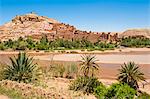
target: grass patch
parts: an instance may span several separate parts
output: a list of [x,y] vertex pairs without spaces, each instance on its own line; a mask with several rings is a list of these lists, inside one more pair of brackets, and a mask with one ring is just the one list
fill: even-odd
[[55,78],[59,77],[63,78],[64,77],[70,79],[72,79],[76,77],[78,72],[78,69],[77,64],[75,64],[71,63],[73,64],[53,64],[53,65],[49,67],[48,72],[46,75],[46,76],[51,77],[57,77]]
[[3,74],[4,68],[8,65],[1,63],[0,64],[0,81],[3,80],[4,76],[3,78],[4,74],[4,72]]
[[86,77],[80,76],[82,77],[79,77],[70,84],[69,89],[72,90],[77,91],[81,91],[85,94],[88,94],[93,93],[95,88],[98,88],[96,87],[102,84],[102,83],[98,81],[98,79],[94,77]]
[[23,98],[20,92],[13,89],[9,89],[2,86],[0,86],[0,94],[3,95],[10,97],[8,98],[17,99],[23,99]]

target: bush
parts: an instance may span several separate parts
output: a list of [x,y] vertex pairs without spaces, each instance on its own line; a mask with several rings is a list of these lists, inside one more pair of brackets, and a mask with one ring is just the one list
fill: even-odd
[[133,62],[130,62],[126,64],[125,62],[124,65],[121,66],[121,70],[120,68],[119,71],[118,79],[121,83],[125,83],[129,85],[131,87],[137,90],[139,87],[138,82],[141,81],[145,81],[144,73],[141,72],[139,66]]
[[18,41],[18,44],[16,48],[16,50],[25,50],[27,47],[28,43],[24,41],[20,41],[19,43]]
[[0,81],[3,80],[4,76],[4,70],[7,65],[2,63],[0,63]]
[[69,87],[70,90],[79,91],[83,91],[83,93],[90,94],[88,93],[93,93],[95,88],[101,84],[101,82],[99,82],[97,78],[91,77],[78,77],[77,79],[73,81]]
[[150,95],[145,92],[142,92],[138,97],[138,99],[150,99]]
[[72,79],[76,77],[78,71],[78,67],[74,64],[66,65],[68,64],[63,65],[65,64],[55,64],[49,68],[49,71],[51,72],[49,72],[52,77],[65,77],[69,79]]
[[128,85],[127,84],[115,83],[117,84],[112,84],[107,90],[107,94],[104,96],[109,99],[115,98],[113,99],[133,99],[135,97],[136,91],[137,90],[135,90]]
[[96,49],[92,48],[94,49],[87,49],[87,51],[94,51]]
[[50,72],[51,72],[53,77],[63,77],[66,70],[64,69],[66,69],[64,65],[58,64],[56,64],[51,67],[50,68]]
[[68,66],[66,66],[66,78],[73,79],[71,78],[75,78],[75,76],[76,76],[78,72],[78,68],[77,65],[73,64],[72,64]]
[[121,41],[120,45],[127,47],[149,47],[150,45],[150,39],[146,38],[142,38],[138,37],[140,38],[136,37],[126,37],[128,38],[123,38]]
[[81,52],[85,51],[85,49],[81,49]]
[[5,50],[6,48],[3,43],[0,43],[0,50]]
[[[53,49],[58,50],[73,49],[90,49],[87,51],[94,51],[96,49],[106,48],[107,49],[114,49],[116,46],[116,44],[109,43],[105,42],[97,41],[99,42],[94,43],[85,39],[76,40],[72,40],[58,39],[52,41],[48,41],[48,39],[46,35],[43,35],[41,39],[39,40],[41,41],[36,41],[34,40],[30,37],[29,37],[26,39],[25,39],[21,37],[17,40],[12,41],[11,39],[7,41],[0,42],[0,50],[9,49],[9,48],[17,50],[24,50],[28,49],[30,50],[34,49],[41,50],[46,50]],[[73,51],[70,53],[76,53],[78,52]],[[83,51],[85,50],[81,50]]]
[[17,59],[16,57],[12,58],[10,58],[11,62],[11,65],[9,65],[5,68],[3,72],[4,72],[4,79],[12,80],[15,81],[27,83],[30,82],[37,80],[37,78],[39,75],[39,73],[38,68],[36,64],[33,64],[33,58],[28,57],[26,54],[27,53],[19,53]]
[[105,85],[101,84],[96,88],[95,88],[94,92],[95,96],[99,99],[104,99],[107,92],[107,89]]

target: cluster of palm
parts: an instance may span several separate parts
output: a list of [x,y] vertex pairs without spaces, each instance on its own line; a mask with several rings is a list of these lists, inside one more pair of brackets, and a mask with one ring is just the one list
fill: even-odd
[[[119,69],[119,73],[120,72],[118,76],[118,80],[122,83],[126,83],[127,84],[131,87],[137,90],[139,88],[138,83],[140,81],[145,81],[144,74],[141,72],[140,71],[138,64],[137,66],[134,62],[130,62],[126,64],[125,62],[124,65],[121,66],[121,69]],[[99,69],[99,65],[95,62],[98,61],[95,56],[95,55],[88,54],[90,55],[85,55],[81,56],[82,60],[81,59],[81,63],[80,65],[82,66],[81,69],[83,72],[84,76],[90,76],[90,73],[93,78],[93,74],[95,73],[95,71]]]
[[[11,65],[8,65],[4,70],[4,79],[7,79],[20,82],[24,82],[27,83],[37,79],[37,78],[39,75],[39,73],[37,65],[33,63],[33,57],[30,57],[25,54],[27,53],[20,53],[19,52],[18,57],[10,58],[11,62]],[[78,78],[77,77],[77,81],[73,83],[72,88],[78,90],[84,90],[89,93],[94,91],[94,87],[98,86],[96,85],[101,85],[96,77],[95,79],[94,77],[94,73],[99,70],[99,66],[97,63],[98,60],[97,60],[95,55],[89,54],[85,55],[83,55],[81,56],[82,60],[80,62],[81,68],[81,72],[82,70],[83,76]],[[139,81],[143,81],[145,80],[144,75],[139,69],[139,66],[137,65],[133,62],[128,62],[130,63],[123,63],[125,64],[120,67],[123,67],[119,70],[120,72],[118,76],[118,80],[122,83],[126,83],[127,84],[131,87],[137,90],[139,88],[138,83]]]
[[100,85],[102,84],[102,83],[98,81],[98,79],[94,77],[94,75],[95,71],[99,69],[99,65],[95,62],[97,62],[96,56],[95,58],[95,55],[89,54],[87,55],[82,55],[81,58],[82,58],[80,62],[81,69],[81,73],[83,73],[82,76],[77,77],[77,79],[72,82],[70,86],[69,86],[71,90],[79,91],[79,90],[85,93],[90,94],[88,93],[93,93],[95,88]]
[[32,37],[27,37],[29,38],[25,39],[21,37],[19,39],[12,41],[14,40],[9,39],[8,41],[0,42],[0,50],[10,49],[19,50],[27,50],[25,49],[34,50],[56,50],[73,49],[87,49],[91,50],[108,49],[112,49],[116,47],[118,45],[111,43],[107,43],[99,41],[98,41],[95,43],[92,42],[88,40],[84,39],[77,40],[73,39],[75,40],[70,40],[58,39],[51,41],[49,41],[46,35],[43,35],[41,39],[39,40],[41,41],[36,41],[31,38]]
[[135,37],[137,38],[133,37],[126,37],[128,38],[123,38],[120,43],[121,46],[130,47],[149,47],[150,45],[150,39],[149,38]]

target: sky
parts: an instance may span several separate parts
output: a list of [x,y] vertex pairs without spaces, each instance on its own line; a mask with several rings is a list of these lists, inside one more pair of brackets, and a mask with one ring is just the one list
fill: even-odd
[[0,25],[10,21],[11,19],[17,15],[21,15],[26,14],[32,12],[34,12],[41,16],[46,16],[57,20],[61,22],[75,26],[77,29],[91,31],[100,32],[104,31],[105,32],[110,32],[108,31],[115,32],[119,32],[123,31],[127,29],[138,28],[146,28],[150,27],[150,0],[0,0]]

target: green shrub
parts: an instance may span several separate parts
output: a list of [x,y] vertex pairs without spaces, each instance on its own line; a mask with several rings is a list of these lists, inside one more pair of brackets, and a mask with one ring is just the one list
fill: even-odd
[[64,69],[66,69],[64,65],[60,64],[56,64],[51,67],[50,68],[50,72],[51,72],[53,77],[63,77],[66,70]]
[[1,95],[5,95],[12,99],[23,99],[22,95],[19,91],[12,89],[5,88],[5,87],[0,85],[0,93]]
[[[112,49],[116,47],[116,44],[109,43],[105,42],[97,41],[99,42],[94,43],[85,39],[75,40],[71,40],[57,39],[52,41],[48,41],[48,39],[46,35],[43,35],[41,39],[39,40],[41,41],[35,41],[30,37],[29,37],[26,39],[25,39],[21,37],[17,40],[11,41],[13,40],[4,41],[0,43],[0,50],[8,49],[10,48],[16,50],[27,50],[25,49],[33,50],[31,49],[38,50],[46,50],[53,49],[57,50],[74,49],[90,49],[87,51],[93,51],[97,49],[105,48],[108,49]],[[74,51],[73,51],[70,53],[78,53]],[[85,51],[83,50],[82,50],[80,51]]]
[[3,43],[0,43],[0,50],[5,50],[6,48]]
[[85,51],[85,49],[81,49],[81,52]]
[[139,99],[150,99],[150,95],[148,93],[144,92],[143,92],[136,98]]
[[76,77],[78,72],[78,68],[76,64],[70,64],[72,65],[66,66],[66,78],[67,78],[71,79]]
[[94,51],[96,49],[87,49],[87,51]]
[[27,47],[28,43],[24,41],[19,41],[21,42],[18,42],[16,49],[17,50],[25,50]]
[[7,65],[2,63],[0,63],[0,81],[3,80],[4,76],[4,70]]
[[99,99],[105,99],[105,96],[107,92],[107,89],[105,85],[101,84],[96,88],[95,88],[94,92],[95,96]]
[[34,40],[30,37],[29,36],[26,40],[27,44],[27,48],[30,50],[33,50],[31,49],[35,48],[35,41],[32,41]]
[[57,47],[57,50],[65,50],[65,47]]
[[51,76],[56,77],[65,77],[71,79],[75,78],[77,74],[78,70],[78,67],[74,64],[66,65],[68,64],[55,64],[49,68],[49,74],[50,72]]
[[62,77],[63,77],[63,76],[65,72],[65,68],[62,64],[62,66],[59,65],[58,70],[59,76]]
[[33,58],[30,57],[25,54],[27,53],[19,53],[17,59],[16,57],[12,58],[10,58],[11,62],[11,65],[6,66],[6,68],[4,70],[4,79],[12,80],[15,81],[27,83],[33,81],[37,80],[37,78],[39,75],[39,73],[38,68],[36,64],[33,64]]
[[119,71],[118,79],[120,82],[128,84],[129,86],[137,90],[139,87],[138,82],[141,81],[145,81],[144,73],[141,72],[139,66],[133,62],[129,62],[126,64],[125,62],[124,65],[121,66],[121,70],[120,68]]
[[107,90],[107,94],[105,96],[106,98],[110,99],[114,98],[112,99],[133,99],[135,97],[136,91],[137,90],[135,90],[128,85],[127,84],[115,83],[117,84],[112,84]]
[[100,48],[99,51],[103,51],[104,53],[105,49],[104,48]]
[[88,93],[93,93],[95,88],[101,84],[101,82],[99,82],[97,78],[91,77],[78,77],[77,79],[73,81],[69,87],[70,90],[79,91],[83,91],[83,93],[90,94]]
[[150,39],[146,38],[142,38],[138,37],[140,38],[136,37],[126,37],[128,38],[123,38],[120,43],[120,45],[127,47],[142,47],[140,48],[145,47],[146,47],[150,46]]

